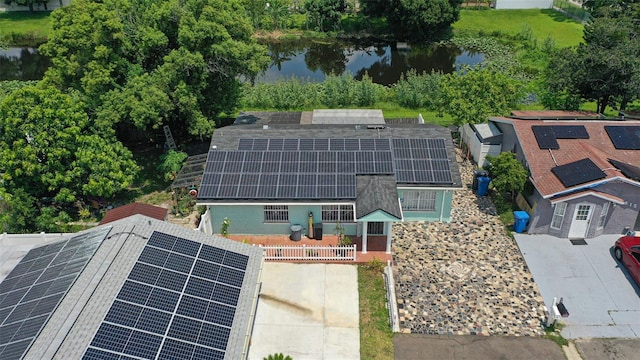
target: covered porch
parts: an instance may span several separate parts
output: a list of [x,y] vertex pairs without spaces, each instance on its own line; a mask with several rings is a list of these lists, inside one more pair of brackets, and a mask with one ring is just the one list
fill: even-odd
[[[333,234],[324,234],[322,240],[309,239],[303,236],[301,240],[297,241],[292,241],[288,235],[235,235],[231,234],[226,237],[232,240],[255,245],[266,245],[305,246],[310,248],[314,246],[330,246],[337,247],[339,243],[338,236]],[[384,263],[388,261],[392,261],[392,256],[391,251],[387,252],[387,235],[368,235],[366,238],[367,251],[363,251],[363,236],[349,236],[356,246],[356,258],[355,263],[360,264],[364,264],[376,259]],[[321,261],[324,262],[335,262],[333,261]],[[297,261],[291,260],[291,262],[299,262]],[[339,262],[344,263],[344,261],[334,261]],[[281,260],[285,262],[290,260]]]

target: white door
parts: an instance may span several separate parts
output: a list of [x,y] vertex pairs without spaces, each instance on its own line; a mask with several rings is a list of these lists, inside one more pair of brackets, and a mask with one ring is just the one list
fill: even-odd
[[588,229],[591,217],[592,209],[592,204],[580,204],[576,206],[570,228],[568,236],[570,238],[585,238]]

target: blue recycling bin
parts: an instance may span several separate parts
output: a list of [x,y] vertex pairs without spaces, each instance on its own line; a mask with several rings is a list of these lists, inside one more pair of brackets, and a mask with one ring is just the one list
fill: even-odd
[[490,178],[485,176],[480,176],[482,177],[478,177],[478,187],[477,194],[480,196],[486,196],[488,192],[488,190],[489,184],[491,180]]
[[514,231],[517,233],[521,233],[526,229],[528,221],[529,221],[529,214],[525,211],[514,211]]

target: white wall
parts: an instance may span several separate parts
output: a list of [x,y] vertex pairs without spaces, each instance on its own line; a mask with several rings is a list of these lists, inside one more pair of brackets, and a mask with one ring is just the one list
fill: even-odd
[[[44,5],[40,3],[34,4],[34,11],[48,11],[54,10],[60,7],[60,2],[64,6],[68,5],[72,0],[49,0],[47,4],[47,9],[45,10]],[[21,6],[12,1],[11,5],[4,4],[4,1],[0,1],[0,12],[13,11],[29,11],[29,6]]]
[[553,0],[495,0],[495,9],[530,9],[537,8],[548,9],[552,8],[553,4]]

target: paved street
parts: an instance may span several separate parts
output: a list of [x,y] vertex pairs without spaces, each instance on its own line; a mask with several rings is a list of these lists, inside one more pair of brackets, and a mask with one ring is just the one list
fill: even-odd
[[587,245],[572,245],[569,240],[543,235],[530,235],[516,234],[516,239],[546,303],[550,307],[554,297],[563,297],[570,316],[561,320],[567,326],[561,331],[564,337],[572,339],[578,338],[597,337],[640,338],[640,289],[620,266],[611,253],[611,248],[619,235],[605,235],[592,239],[586,239]]
[[[544,317],[542,297],[514,241],[505,235],[504,227],[497,217],[495,209],[488,198],[479,198],[469,189],[454,192],[451,223],[433,222],[397,223],[394,227],[393,251],[395,264],[394,268],[401,332],[418,334],[465,335],[510,335],[521,336],[542,334],[541,322]],[[473,166],[467,163],[460,166],[463,184],[471,186]]]

